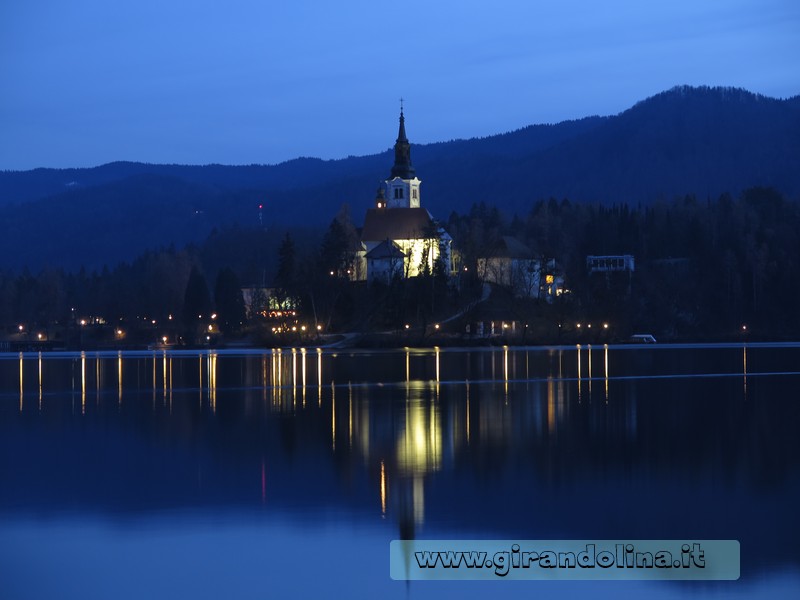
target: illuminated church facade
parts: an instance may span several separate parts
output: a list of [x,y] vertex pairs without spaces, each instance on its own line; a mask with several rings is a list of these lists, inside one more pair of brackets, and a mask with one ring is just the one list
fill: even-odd
[[406,278],[434,272],[437,266],[448,276],[451,271],[451,251],[452,239],[421,204],[421,181],[417,176],[411,161],[410,146],[405,129],[405,118],[401,107],[398,136],[394,148],[394,162],[389,177],[381,183],[377,192],[374,207],[367,210],[361,236],[361,240],[366,252],[366,276],[369,281],[389,281],[394,278]]

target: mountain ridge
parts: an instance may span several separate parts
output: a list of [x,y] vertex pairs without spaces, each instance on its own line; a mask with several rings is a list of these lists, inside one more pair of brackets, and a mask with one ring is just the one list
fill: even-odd
[[[465,212],[478,201],[497,206],[507,214],[525,214],[536,200],[552,197],[581,202],[646,204],[689,194],[710,198],[726,192],[734,195],[751,186],[770,186],[794,200],[800,193],[800,95],[778,100],[739,88],[677,86],[640,101],[614,116],[591,116],[559,123],[529,125],[500,135],[414,145],[413,120],[407,120],[414,166],[422,181],[422,205],[443,221],[452,211]],[[76,235],[107,230],[112,220],[127,245],[98,243],[92,254],[106,264],[126,260],[151,247],[198,241],[216,226],[326,226],[344,203],[348,204],[357,226],[373,202],[376,186],[389,175],[393,155],[390,149],[374,154],[326,160],[301,156],[275,165],[169,165],[117,161],[89,168],[0,171],[0,219],[14,230],[0,240],[4,266],[76,265],[65,250]],[[146,210],[156,228],[143,228],[136,212]],[[36,238],[36,252],[25,251],[34,230],[48,233]],[[264,206],[260,219],[258,205]]]

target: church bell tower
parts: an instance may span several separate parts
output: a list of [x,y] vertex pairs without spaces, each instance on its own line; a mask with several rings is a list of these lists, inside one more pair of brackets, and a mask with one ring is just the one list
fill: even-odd
[[395,160],[389,177],[385,182],[385,207],[390,208],[420,208],[420,187],[421,181],[417,178],[411,161],[410,146],[405,129],[405,119],[401,100],[398,136],[394,148]]

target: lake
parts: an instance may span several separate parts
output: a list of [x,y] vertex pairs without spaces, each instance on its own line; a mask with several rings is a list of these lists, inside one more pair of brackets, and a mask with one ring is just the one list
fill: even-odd
[[[797,550],[800,497],[800,344],[723,344],[469,349],[198,351],[0,354],[0,598],[165,598],[380,597],[384,598],[499,597],[800,598],[800,554]],[[740,540],[741,579],[701,582],[501,581],[405,582],[389,578],[389,544],[392,539],[650,540],[681,539]]]

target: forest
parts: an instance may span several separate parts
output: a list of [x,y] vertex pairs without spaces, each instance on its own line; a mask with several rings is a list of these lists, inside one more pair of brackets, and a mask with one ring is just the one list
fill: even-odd
[[[498,206],[506,215],[524,218],[538,199],[567,198],[574,204],[649,206],[694,193],[703,202],[727,192],[737,198],[745,189],[756,186],[773,187],[792,199],[800,199],[800,96],[782,100],[762,96],[738,89],[678,87],[641,101],[618,115],[527,126],[515,131],[487,137],[416,144],[422,135],[414,115],[406,115],[414,165],[422,182],[422,205],[438,218],[470,212],[473,202]],[[300,158],[277,165],[165,165],[117,162],[86,169],[37,169],[22,172],[0,171],[0,221],[5,225],[0,240],[0,268],[39,270],[48,266],[93,270],[134,260],[147,249],[202,243],[216,227],[221,232],[233,227],[325,228],[341,203],[348,203],[357,219],[373,204],[375,187],[388,175],[393,155],[387,150],[376,154],[332,160]],[[386,122],[386,149],[397,134],[397,121]]]
[[[725,194],[713,199],[690,196],[645,206],[587,204],[552,198],[535,202],[525,214],[506,214],[502,207],[479,202],[463,213],[454,212],[442,224],[453,238],[454,275],[437,268],[416,278],[384,284],[351,281],[347,274],[359,234],[345,206],[326,229],[257,227],[214,230],[203,243],[147,251],[134,260],[98,270],[69,271],[58,268],[0,272],[0,321],[5,339],[49,342],[64,346],[147,345],[166,339],[168,344],[245,343],[270,345],[311,341],[317,332],[402,331],[407,324],[424,334],[436,320],[465,310],[464,318],[443,327],[441,335],[462,335],[465,321],[497,316],[531,325],[526,343],[574,341],[577,322],[612,322],[611,342],[643,330],[665,340],[786,339],[800,335],[797,300],[800,289],[800,211],[798,205],[771,188],[751,188],[736,197]],[[564,277],[566,292],[550,303],[530,298],[519,298],[495,285],[488,299],[478,303],[484,286],[477,276],[477,258],[491,255],[501,236],[512,236],[528,246],[537,257],[555,258]],[[633,254],[636,264],[634,273],[592,274],[587,270],[586,255]],[[254,310],[247,312],[241,288],[271,288],[273,301],[256,293]]]

